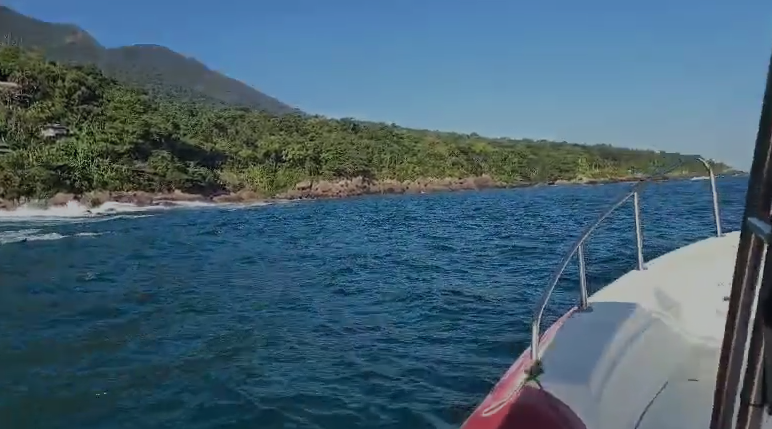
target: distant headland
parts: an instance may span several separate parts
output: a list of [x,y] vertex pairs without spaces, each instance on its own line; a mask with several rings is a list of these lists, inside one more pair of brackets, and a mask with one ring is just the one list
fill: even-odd
[[[28,200],[48,200],[55,205],[68,198],[92,205],[107,201],[121,201],[139,204],[159,204],[185,200],[228,202],[267,199],[333,198],[367,194],[406,193],[529,186],[540,184],[583,183],[587,184],[637,180],[664,167],[681,163],[670,177],[692,177],[706,174],[697,155],[540,140],[483,137],[479,135],[404,128],[397,125],[309,115],[294,110],[277,112],[236,103],[211,103],[168,88],[162,91],[147,90],[142,72],[128,68],[105,76],[104,65],[78,53],[97,42],[82,44],[55,39],[64,36],[52,33],[39,44],[21,43],[9,32],[0,53],[0,207],[8,209]],[[1,30],[31,31],[29,19],[0,6]],[[730,166],[713,161],[715,172],[732,174]]]

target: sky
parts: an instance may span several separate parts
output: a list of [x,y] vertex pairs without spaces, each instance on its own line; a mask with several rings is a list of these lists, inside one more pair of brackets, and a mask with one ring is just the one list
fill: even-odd
[[494,137],[525,137],[703,154],[745,170],[750,166],[769,59],[772,51],[772,3],[759,0],[528,0],[217,0],[0,0],[4,4],[41,20],[78,24],[107,47],[134,44],[159,44],[200,60],[211,68],[248,83],[263,92],[310,113],[388,122],[412,127],[482,134]]

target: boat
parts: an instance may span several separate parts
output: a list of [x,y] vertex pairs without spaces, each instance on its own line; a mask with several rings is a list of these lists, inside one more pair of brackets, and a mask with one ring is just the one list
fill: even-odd
[[[461,429],[731,429],[772,428],[772,420],[767,421],[772,395],[772,353],[772,339],[766,344],[764,335],[772,332],[772,265],[766,263],[766,246],[771,239],[770,210],[772,201],[772,65],[771,59],[758,129],[743,218],[739,230],[725,233],[722,229],[716,179],[709,162],[703,159],[712,195],[715,236],[685,246],[645,262],[640,210],[640,191],[656,178],[637,183],[588,226],[563,257],[535,305],[532,318],[530,346],[521,354],[463,424]],[[637,250],[637,267],[588,297],[584,244],[604,220],[632,200]],[[543,315],[555,288],[569,264],[578,261],[578,303],[546,328],[542,330]]]

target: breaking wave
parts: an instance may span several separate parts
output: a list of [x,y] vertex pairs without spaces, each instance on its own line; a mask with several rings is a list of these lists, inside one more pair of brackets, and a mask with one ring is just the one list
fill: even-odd
[[65,235],[54,232],[44,232],[40,229],[21,229],[23,230],[7,231],[0,231],[0,245],[32,241],[45,241],[58,240],[70,237],[93,237],[101,235],[103,233],[87,232],[82,232],[69,235]]
[[156,207],[139,207],[131,204],[119,203],[106,203],[100,206],[91,209],[75,201],[71,201],[62,206],[46,207],[38,204],[32,203],[25,204],[13,210],[4,211],[0,211],[0,222],[21,221],[59,220],[98,217],[113,214],[134,213],[148,211],[151,209],[159,209]]
[[20,221],[24,222],[33,221],[61,220],[74,219],[130,217],[143,217],[150,216],[149,212],[154,212],[177,209],[230,207],[232,208],[251,207],[272,204],[267,202],[258,202],[247,204],[218,204],[207,202],[176,202],[166,205],[138,206],[130,203],[108,202],[96,207],[90,208],[75,201],[70,201],[66,205],[60,206],[47,207],[38,203],[31,203],[25,204],[13,210],[0,210],[0,222],[7,222]]

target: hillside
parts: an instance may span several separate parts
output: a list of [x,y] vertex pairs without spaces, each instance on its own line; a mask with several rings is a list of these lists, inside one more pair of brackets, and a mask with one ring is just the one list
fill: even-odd
[[[12,152],[0,156],[0,199],[12,200],[27,197],[47,197],[59,192],[81,194],[92,191],[132,191],[167,192],[175,190],[201,194],[250,192],[266,197],[288,191],[290,196],[304,196],[292,191],[310,192],[309,196],[341,196],[359,193],[414,191],[437,185],[448,189],[556,181],[587,181],[622,178],[646,174],[681,161],[685,162],[676,174],[703,174],[702,166],[693,155],[541,141],[485,138],[481,136],[408,129],[392,125],[297,115],[276,116],[244,108],[216,109],[200,105],[155,99],[138,90],[106,77],[96,67],[74,67],[45,61],[41,55],[13,47],[0,48],[0,80],[17,84],[0,94],[0,136],[6,140]],[[70,136],[54,140],[41,137],[40,128],[49,123],[61,123],[70,129]],[[341,179],[350,181],[347,190],[313,187],[322,183],[338,183]],[[717,173],[729,167],[716,163]],[[442,179],[427,185],[426,178]]]
[[168,96],[183,101],[195,101],[213,105],[243,106],[276,114],[293,113],[297,110],[239,81],[212,70],[197,60],[186,57],[167,48],[154,45],[138,45],[115,48],[106,48],[85,31],[74,25],[44,22],[18,13],[7,7],[0,6],[0,32],[4,44],[41,49],[48,59],[77,64],[95,64],[107,75],[125,83],[137,86],[155,95]]

